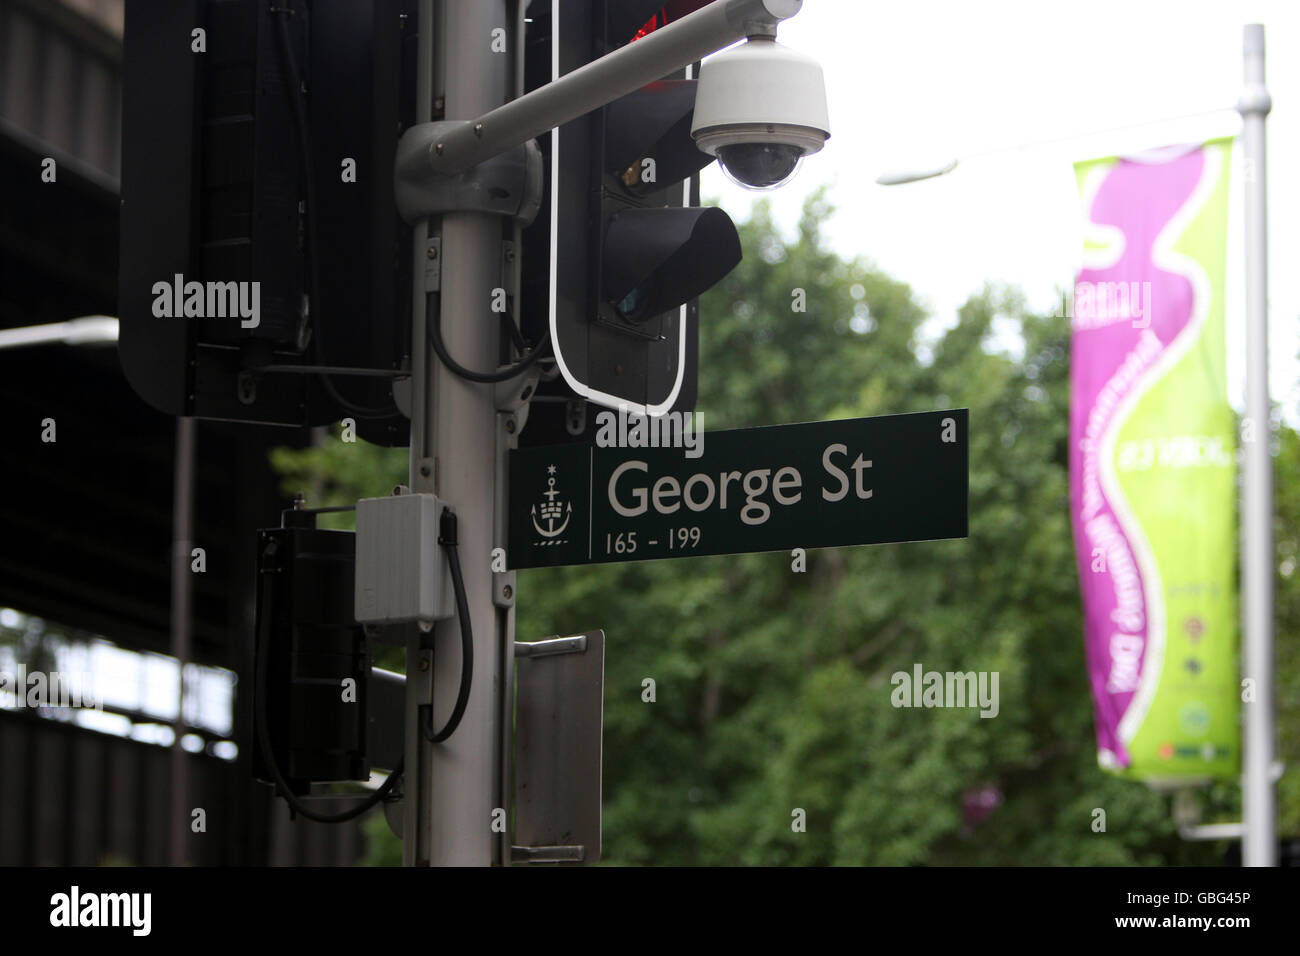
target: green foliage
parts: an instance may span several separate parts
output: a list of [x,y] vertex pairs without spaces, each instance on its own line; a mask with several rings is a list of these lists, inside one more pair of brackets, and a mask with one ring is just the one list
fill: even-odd
[[363,866],[400,866],[402,861],[402,848],[401,843],[392,832],[382,810],[369,811],[361,825],[366,837],[367,851],[361,862]]
[[[605,859],[620,864],[1092,864],[1209,863],[1221,861],[1224,846],[1181,842],[1172,823],[1168,797],[1104,774],[1097,768],[1068,505],[1069,328],[1065,318],[1028,315],[1017,294],[990,286],[971,298],[922,361],[917,338],[926,316],[909,289],[861,260],[844,260],[825,247],[820,229],[831,208],[817,195],[807,204],[794,241],[783,239],[764,205],[740,229],[746,259],[701,305],[700,408],[706,430],[969,406],[970,410],[970,535],[966,540],[813,551],[801,575],[783,553],[521,571],[516,635],[523,641],[599,627],[607,630],[604,821]],[[277,452],[287,491],[316,483],[323,502],[385,492],[405,477],[406,455],[331,440],[307,452]],[[981,719],[975,710],[894,708],[889,676],[918,662],[927,670],[999,672],[1001,708],[996,719]],[[1279,584],[1280,756],[1296,764],[1300,723],[1300,600],[1289,578]],[[1300,468],[1300,437],[1283,429],[1279,470],[1279,558],[1300,561],[1300,495],[1288,478]],[[981,823],[966,821],[962,796],[985,785],[997,788],[1004,801]],[[1280,792],[1283,832],[1300,830],[1300,778],[1290,775]],[[1221,784],[1206,794],[1207,819],[1234,819],[1237,787]],[[996,350],[989,339],[995,318],[1010,324],[1024,342],[1023,359]],[[370,824],[376,863],[396,860],[386,828],[378,818]],[[656,702],[642,701],[642,680],[656,680]],[[795,808],[806,810],[806,833],[791,828]],[[1106,833],[1091,830],[1097,807],[1106,812]],[[807,310],[794,310],[801,289]]]
[[[287,497],[302,492],[309,508],[352,505],[361,497],[377,497],[390,494],[396,484],[406,484],[409,455],[408,449],[375,446],[360,440],[349,442],[341,440],[341,428],[335,425],[328,436],[305,449],[276,448],[271,451],[271,466],[282,476],[281,489]],[[323,528],[354,529],[355,525],[351,512],[318,516],[318,525]]]

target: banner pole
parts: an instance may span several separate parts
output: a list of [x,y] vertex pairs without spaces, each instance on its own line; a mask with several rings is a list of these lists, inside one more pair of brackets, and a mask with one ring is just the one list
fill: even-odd
[[1268,368],[1267,241],[1265,123],[1272,104],[1265,83],[1265,45],[1263,24],[1249,24],[1244,27],[1244,87],[1237,108],[1242,117],[1245,167],[1246,343],[1246,431],[1243,437],[1243,550],[1242,573],[1244,677],[1253,682],[1253,701],[1247,696],[1243,729],[1243,790],[1244,832],[1242,860],[1244,866],[1273,866],[1277,864],[1275,791],[1273,779],[1274,747],[1274,588],[1273,491]]

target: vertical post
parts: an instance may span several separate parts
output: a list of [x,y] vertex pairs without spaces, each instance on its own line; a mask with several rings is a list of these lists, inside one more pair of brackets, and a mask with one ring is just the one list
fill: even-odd
[[188,758],[182,743],[186,730],[184,709],[185,699],[185,666],[191,655],[191,611],[192,579],[190,567],[190,551],[193,545],[193,506],[196,420],[182,415],[176,419],[172,529],[171,600],[171,652],[178,662],[178,711],[175,722],[170,767],[170,810],[171,832],[169,856],[170,866],[186,865],[190,826],[190,815],[188,779]]
[[[408,646],[408,673],[419,677],[408,686],[406,800],[404,861],[416,865],[490,865],[501,862],[499,834],[492,832],[493,810],[506,808],[501,772],[504,646],[512,646],[509,615],[493,603],[490,555],[493,543],[497,416],[493,386],[466,382],[442,368],[422,337],[413,346],[424,362],[415,368],[412,403],[423,412],[412,428],[412,489],[436,493],[458,515],[460,555],[474,636],[474,673],[469,703],[459,727],[446,742],[431,745],[420,738],[412,711],[422,699],[432,699],[435,728],[444,725],[456,697],[461,659],[457,619],[437,623],[430,651],[421,649],[419,636]],[[499,316],[491,310],[492,290],[502,285],[502,219],[492,214],[455,212],[429,223],[429,236],[441,235],[440,291],[430,297],[416,335],[426,322],[439,322],[447,349],[468,368],[491,370],[499,365]],[[421,60],[430,53],[430,31],[437,48],[433,85],[441,91],[446,119],[470,119],[505,102],[513,57],[494,40],[494,31],[504,30],[509,44],[516,43],[504,0],[440,0],[433,31],[426,30],[428,3],[421,3]],[[417,250],[418,261],[424,261],[428,250]],[[425,294],[417,278],[417,300]]]
[[1242,593],[1244,608],[1244,673],[1254,683],[1255,701],[1246,704],[1244,725],[1243,800],[1244,821],[1243,864],[1247,866],[1276,866],[1276,812],[1273,776],[1274,748],[1274,587],[1273,494],[1268,366],[1267,238],[1265,122],[1272,105],[1265,83],[1265,49],[1263,24],[1249,24],[1244,27],[1244,88],[1237,108],[1242,117],[1245,166],[1246,342],[1246,417],[1255,434],[1244,444]]
[[[413,627],[408,637],[406,660],[407,688],[404,734],[405,747],[402,816],[403,866],[428,865],[428,814],[424,809],[429,790],[427,769],[430,747],[420,736],[419,708],[430,700],[432,655],[422,647],[423,635]],[[436,358],[431,356],[426,333],[427,312],[426,271],[429,266],[429,220],[414,223],[412,285],[412,372],[409,487],[419,492],[433,492],[433,453],[426,411],[433,390],[432,377],[436,370]],[[429,122],[432,116],[435,25],[433,0],[418,0],[418,28],[417,88],[415,118],[416,123]]]

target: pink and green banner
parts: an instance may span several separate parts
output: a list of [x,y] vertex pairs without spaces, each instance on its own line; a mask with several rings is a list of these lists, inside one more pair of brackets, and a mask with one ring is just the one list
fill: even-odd
[[1083,600],[1086,656],[1095,711],[1099,763],[1108,770],[1139,780],[1172,782],[1236,777],[1239,766],[1238,614],[1235,569],[1235,421],[1226,396],[1224,282],[1231,138],[1130,157],[1098,159],[1075,165],[1084,211],[1085,249],[1072,308],[1070,447],[1071,512]]

